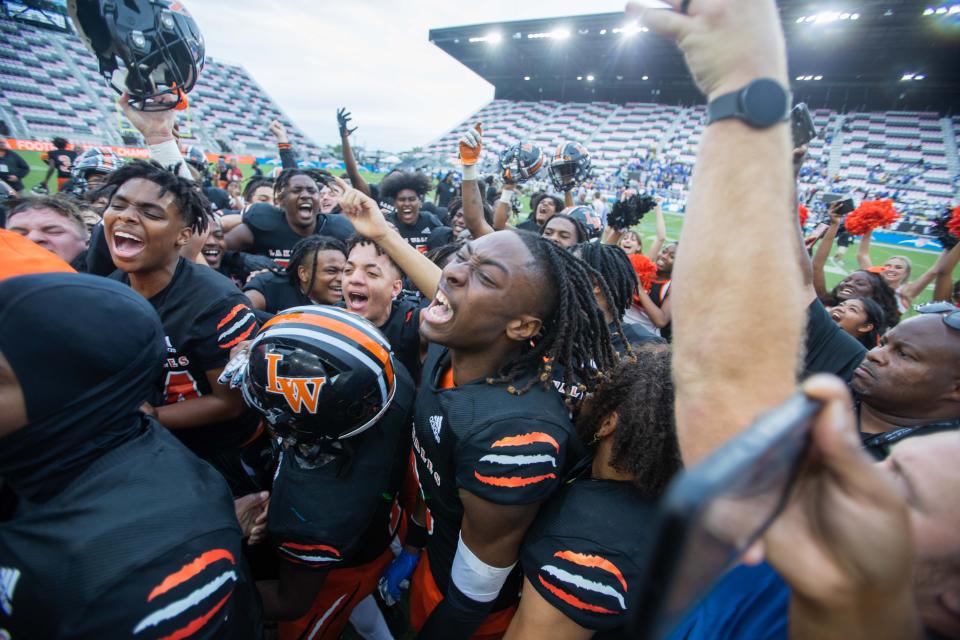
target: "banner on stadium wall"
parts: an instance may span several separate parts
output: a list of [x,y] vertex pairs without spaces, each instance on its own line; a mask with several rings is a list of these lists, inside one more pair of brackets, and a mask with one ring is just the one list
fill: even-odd
[[[26,140],[7,138],[5,139],[11,150],[46,152],[52,151],[54,147],[52,143],[48,141]],[[122,157],[131,158],[149,158],[148,149],[132,147],[116,147],[105,145],[71,145],[71,149],[78,150],[96,146],[110,149]],[[208,162],[216,162],[221,154],[228,161],[236,160],[240,164],[248,165],[253,163],[255,157],[248,155],[205,153]]]

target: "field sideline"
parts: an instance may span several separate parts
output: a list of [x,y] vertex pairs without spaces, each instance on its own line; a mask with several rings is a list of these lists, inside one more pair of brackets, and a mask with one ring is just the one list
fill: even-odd
[[[889,257],[895,255],[904,255],[910,258],[913,265],[912,269],[914,276],[921,274],[930,268],[936,260],[938,254],[933,252],[874,243],[870,249],[875,264],[881,264]],[[857,268],[856,255],[856,245],[852,245],[846,253],[843,264],[846,272],[829,263],[827,267],[827,284],[832,288],[848,273]],[[28,190],[41,180],[46,173],[46,166],[40,160],[40,152],[17,151],[33,169],[24,182]],[[668,240],[678,240],[684,216],[667,213],[666,218]],[[655,236],[655,222],[652,215],[647,215],[635,229],[643,236],[645,242],[651,242]],[[931,286],[914,302],[918,304],[929,301],[934,287]],[[372,182],[379,182],[383,175],[363,172],[363,177]],[[529,207],[529,198],[522,197],[524,213],[520,216],[525,218]],[[249,166],[240,166],[246,177],[251,174]],[[271,171],[272,166],[263,166],[265,172]],[[51,178],[50,187],[54,187],[55,181]]]

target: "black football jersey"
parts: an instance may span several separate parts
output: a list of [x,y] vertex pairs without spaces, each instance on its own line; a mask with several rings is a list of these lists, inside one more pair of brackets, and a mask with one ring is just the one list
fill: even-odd
[[77,156],[77,152],[70,150],[62,150],[56,149],[48,153],[48,159],[57,172],[57,177],[63,179],[71,177],[71,169]]
[[[504,384],[491,385],[481,380],[449,389],[441,389],[442,376],[449,366],[449,352],[438,345],[430,345],[415,409],[413,446],[419,483],[432,518],[433,527],[427,545],[432,575],[442,594],[446,592],[458,541],[463,509],[458,490],[463,489],[487,501],[503,505],[522,505],[543,502],[560,486],[568,470],[583,455],[560,395],[538,384],[521,396],[509,395]],[[519,589],[519,571],[515,571],[504,586],[493,609],[498,610],[515,603]]]
[[[595,631],[608,632],[622,628],[626,623],[626,612],[634,607],[640,595],[656,511],[655,503],[643,500],[629,482],[583,479],[561,488],[541,510],[525,537],[521,552],[520,564],[527,579],[546,601],[578,625]],[[603,638],[620,636],[603,634]]]
[[309,297],[302,293],[299,288],[292,285],[286,275],[268,272],[256,276],[243,286],[243,291],[254,290],[264,296],[266,303],[265,311],[274,314],[286,309],[293,307],[313,304]]
[[[173,277],[168,286],[149,300],[159,315],[166,334],[167,354],[157,395],[152,404],[159,406],[196,398],[213,393],[205,372],[223,368],[229,360],[230,348],[255,335],[258,324],[247,299],[226,277],[208,267],[180,258]],[[176,430],[175,435],[197,454],[203,456],[228,448],[237,447],[251,437],[260,421],[251,411],[237,419],[194,428]],[[111,277],[129,285],[129,275],[118,271]]]
[[413,225],[408,225],[401,222],[395,212],[388,217],[388,220],[395,225],[399,233],[410,244],[416,248],[422,253],[426,253],[431,235],[435,229],[444,226],[441,222],[434,214],[421,210],[417,220]]
[[430,301],[399,298],[393,301],[391,314],[385,324],[378,328],[388,340],[397,359],[404,365],[414,378],[418,378],[421,366],[420,357],[420,339],[419,328],[421,311],[428,305]]
[[3,638],[80,639],[125,638],[155,640],[162,638],[225,638],[252,639],[261,637],[259,599],[242,554],[242,536],[228,487],[214,469],[190,453],[158,423],[145,420],[144,432],[101,457],[72,481],[59,495],[41,505],[22,501],[15,516],[0,524],[0,627]]
[[390,544],[400,521],[397,493],[409,461],[410,425],[415,391],[413,380],[401,364],[395,368],[397,385],[393,401],[381,420],[367,431],[345,441],[345,455],[336,456],[316,468],[303,468],[290,451],[282,452],[274,482],[267,526],[268,536],[281,558],[317,569],[334,569],[365,564],[380,556]]
[[[242,221],[250,230],[254,238],[253,246],[247,251],[253,254],[266,256],[274,260],[280,267],[288,266],[292,248],[304,237],[297,234],[290,226],[282,209],[265,203],[251,205],[243,215]],[[353,226],[345,215],[318,214],[314,235],[330,236],[345,242],[355,234]]]

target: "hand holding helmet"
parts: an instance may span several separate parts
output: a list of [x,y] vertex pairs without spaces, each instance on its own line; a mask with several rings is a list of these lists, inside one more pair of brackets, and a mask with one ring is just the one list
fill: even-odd
[[567,192],[577,187],[590,177],[591,164],[590,154],[584,146],[576,142],[562,142],[557,147],[548,169],[549,176],[553,185],[557,190]]
[[534,177],[544,165],[544,154],[540,148],[528,143],[522,143],[510,147],[502,152],[499,158],[499,166],[501,178],[505,184],[520,184]]

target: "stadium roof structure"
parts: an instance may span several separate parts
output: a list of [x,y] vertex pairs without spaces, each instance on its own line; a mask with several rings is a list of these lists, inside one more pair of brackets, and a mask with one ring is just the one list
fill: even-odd
[[[932,110],[944,113],[960,113],[960,0],[840,0],[828,4],[797,0],[778,1],[788,44],[791,82],[796,102],[842,110]],[[703,103],[676,46],[617,12],[431,29],[429,40],[494,86],[497,99],[577,101],[646,102],[689,105]]]

